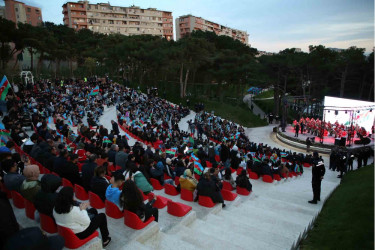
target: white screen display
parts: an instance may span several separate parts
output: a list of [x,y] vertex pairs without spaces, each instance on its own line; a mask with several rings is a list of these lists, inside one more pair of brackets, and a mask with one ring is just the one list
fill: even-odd
[[[356,100],[325,96],[324,102],[325,110],[324,118],[326,122],[335,123],[336,121],[346,126],[350,126],[351,119],[351,115],[353,115],[353,125],[358,125],[365,128],[366,130],[371,132],[371,127],[373,126],[375,117],[375,110],[370,111],[375,108],[375,103],[371,102],[360,101]],[[337,110],[337,115],[335,111],[335,110]]]

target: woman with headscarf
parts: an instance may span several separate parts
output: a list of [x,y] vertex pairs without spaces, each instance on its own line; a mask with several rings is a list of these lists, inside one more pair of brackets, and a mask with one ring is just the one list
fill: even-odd
[[181,189],[185,189],[194,192],[198,183],[198,181],[194,178],[190,169],[186,169],[184,172],[184,173],[179,179]]
[[41,187],[40,181],[38,180],[40,172],[39,169],[40,168],[36,165],[26,165],[24,169],[23,173],[26,178],[22,184],[20,190],[21,195],[26,199],[34,203],[34,199],[37,193],[40,191]]

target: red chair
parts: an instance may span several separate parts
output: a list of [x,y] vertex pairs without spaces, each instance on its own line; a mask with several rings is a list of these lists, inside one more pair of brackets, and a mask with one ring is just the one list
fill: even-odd
[[206,161],[206,167],[211,168],[213,165],[210,161]]
[[247,189],[239,187],[237,187],[236,190],[237,190],[237,194],[243,195],[246,196],[250,195],[251,191],[248,191]]
[[91,207],[98,209],[101,209],[105,207],[105,205],[101,198],[96,194],[90,191],[88,192],[89,196],[89,200]]
[[119,219],[119,218],[123,217],[123,214],[116,204],[113,203],[107,200],[105,202],[105,211],[106,215],[110,217],[115,219]]
[[234,190],[234,189],[230,183],[226,181],[221,182],[223,183],[223,189],[231,191]]
[[228,190],[222,189],[221,192],[222,195],[224,200],[227,201],[234,201],[236,199],[237,195],[238,194],[232,193],[232,192]]
[[230,167],[230,168],[232,175],[235,171],[236,173],[236,170]]
[[210,197],[206,196],[199,195],[199,199],[198,201],[199,205],[210,208],[215,206],[215,202],[214,204],[212,200]]
[[179,193],[174,186],[169,184],[165,184],[164,186],[165,190],[164,188],[166,194],[174,196],[179,195]]
[[259,176],[256,174],[258,173],[252,172],[249,173],[249,178],[252,179],[259,179]]
[[171,179],[172,179],[168,174],[164,173],[164,180]]
[[57,226],[58,232],[64,239],[65,241],[65,247],[71,249],[76,249],[82,246],[99,235],[100,234],[96,231],[88,237],[87,238],[82,240],[77,237],[71,229],[65,227],[59,226]]
[[240,167],[237,169],[237,175],[240,175],[243,169],[244,168]]
[[13,203],[15,207],[21,209],[25,208],[25,200],[22,196],[21,194],[16,191],[11,191],[12,199],[13,199]]
[[167,212],[172,215],[174,216],[181,217],[185,216],[188,212],[192,210],[192,207],[178,202],[174,202],[170,200],[169,202],[168,200],[168,205]]
[[73,188],[73,186],[71,182],[67,179],[66,178],[62,178],[62,186],[65,187],[69,187]]
[[35,208],[34,204],[30,201],[26,199],[24,199],[25,203],[25,213],[27,217],[33,220],[35,219],[35,216],[34,216],[36,208]]
[[311,167],[311,164],[307,163],[303,163],[303,166],[307,168]]
[[288,177],[290,178],[294,177],[294,174],[291,172],[289,172]]
[[193,192],[189,190],[185,189],[182,189],[181,187],[181,199],[187,201],[191,201],[195,200],[193,199],[194,195],[193,197]]
[[165,197],[161,196],[158,195],[156,200],[154,204],[153,203],[153,207],[160,209],[165,208],[163,207],[167,206],[168,201],[169,201],[171,200]]
[[278,181],[282,180],[281,179],[280,175],[278,174],[273,174],[274,179]]
[[143,197],[143,199],[144,201],[148,199],[148,196],[144,194],[142,190],[139,189],[139,190],[141,193]]
[[139,230],[142,229],[152,222],[155,218],[152,216],[145,222],[142,221],[136,214],[131,212],[127,210],[124,210],[124,224],[129,227],[133,229]]
[[45,173],[43,174],[51,174],[51,172],[48,168],[44,168],[43,172]]
[[215,155],[215,160],[216,162],[220,162],[221,160],[219,155]]
[[179,179],[181,177],[176,176],[174,181],[176,186],[178,186],[179,182],[180,184]]
[[273,183],[273,180],[271,176],[269,175],[263,175],[262,179],[263,181],[264,182],[269,183]]
[[288,178],[288,176],[284,173],[282,173],[282,175],[284,178]]
[[150,178],[151,185],[152,185],[155,190],[162,190],[163,188],[163,187],[158,180],[154,179],[155,178]]
[[57,233],[57,226],[55,222],[50,216],[40,213],[39,214],[40,218],[40,222],[42,230],[43,230],[48,233],[52,234]]
[[89,198],[88,194],[85,189],[81,186],[77,184],[74,185],[75,189],[75,195],[77,199],[82,200],[88,200]]

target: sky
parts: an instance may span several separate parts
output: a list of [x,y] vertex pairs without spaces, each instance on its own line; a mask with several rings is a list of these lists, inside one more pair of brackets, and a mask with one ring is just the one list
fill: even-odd
[[[372,52],[374,45],[374,0],[368,0],[184,0],[110,0],[110,5],[127,7],[133,4],[142,8],[152,7],[161,10],[172,11],[174,19],[182,15],[191,14],[233,28],[248,31],[250,45],[262,51],[277,52],[286,48],[300,48],[308,53],[308,46],[321,44],[327,47],[342,48],[347,48],[351,46],[356,46],[360,48],[365,48],[367,53]],[[43,21],[53,22],[57,24],[62,24],[63,17],[62,12],[62,5],[67,1],[63,0],[18,0],[42,8]],[[89,3],[108,2],[104,0],[98,1],[93,0]]]

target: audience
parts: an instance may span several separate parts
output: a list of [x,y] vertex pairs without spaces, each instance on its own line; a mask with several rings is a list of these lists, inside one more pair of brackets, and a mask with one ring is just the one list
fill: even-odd
[[111,178],[111,183],[107,188],[105,192],[105,198],[109,201],[115,204],[121,209],[120,200],[121,191],[120,186],[121,188],[125,181],[125,177],[121,173],[117,173],[114,177]]
[[102,200],[104,202],[106,198],[106,191],[109,184],[109,183],[105,176],[106,171],[106,167],[102,166],[99,166],[95,168],[94,172],[94,176],[91,180],[90,187],[90,191],[98,195]]
[[40,168],[36,165],[26,165],[24,171],[24,175],[26,178],[23,182],[21,186],[20,191],[21,195],[26,199],[34,203],[34,199],[37,193],[40,191],[41,187],[40,181],[38,180],[40,172],[39,169]]
[[34,203],[36,210],[40,213],[53,217],[53,210],[57,196],[56,190],[60,187],[62,183],[62,179],[60,177],[50,174],[45,174],[41,179],[41,189],[36,195],[34,199]]

